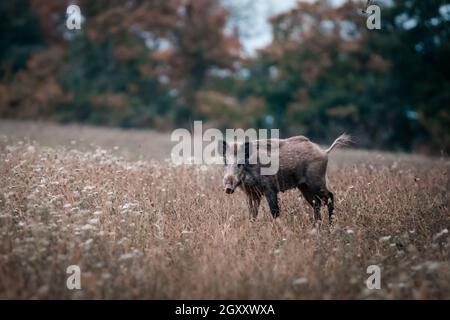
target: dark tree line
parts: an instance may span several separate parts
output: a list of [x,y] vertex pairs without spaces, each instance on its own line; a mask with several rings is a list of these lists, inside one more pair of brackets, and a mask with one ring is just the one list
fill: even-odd
[[0,116],[6,118],[48,119],[65,122],[78,122],[126,127],[147,127],[165,130],[181,126],[189,127],[192,120],[202,119],[219,128],[233,127],[280,128],[283,134],[305,134],[316,140],[325,142],[343,131],[353,133],[362,147],[433,152],[448,151],[450,147],[450,6],[444,1],[399,0],[394,2],[377,1],[381,8],[381,30],[366,29],[365,1],[348,1],[337,7],[326,1],[299,4],[291,10],[271,18],[274,41],[251,57],[243,56],[239,35],[246,31],[229,27],[230,14],[220,0],[137,0],[125,2],[112,0],[78,1],[84,20],[81,30],[70,31],[65,28],[67,1],[55,0],[16,0],[0,2]]

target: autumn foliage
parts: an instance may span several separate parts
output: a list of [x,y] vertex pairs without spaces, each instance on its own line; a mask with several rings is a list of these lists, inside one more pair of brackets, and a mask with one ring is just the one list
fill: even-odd
[[358,137],[358,144],[365,147],[410,150],[429,152],[447,152],[450,146],[449,119],[450,88],[449,35],[450,8],[444,1],[401,0],[390,4],[384,1],[375,2],[382,7],[382,30],[369,30],[366,26],[365,1],[346,1],[337,7],[328,1],[300,2],[292,9],[270,18],[273,38],[269,44],[251,56],[243,54],[241,37],[247,32],[229,23],[233,18],[225,0],[196,0],[76,1],[82,10],[83,21],[81,30],[69,30],[65,27],[67,0],[18,0],[0,4],[1,20],[0,67],[0,116],[6,118],[48,119],[66,122],[78,122],[126,127],[148,127],[165,130],[180,126],[189,127],[193,120],[204,120],[220,128],[233,127],[280,128],[283,135],[305,134],[320,142],[346,131]]

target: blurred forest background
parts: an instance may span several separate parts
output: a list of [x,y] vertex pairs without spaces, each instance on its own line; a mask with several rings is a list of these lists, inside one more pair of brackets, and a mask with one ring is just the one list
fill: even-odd
[[[74,1],[52,0],[15,0],[0,2],[0,118],[41,119],[62,122],[75,122],[122,127],[152,128],[165,131],[180,127],[190,127],[193,120],[204,120],[210,127],[227,128],[280,128],[282,135],[303,134],[319,142],[330,143],[330,139],[345,131],[355,136],[360,147],[447,154],[450,149],[450,7],[447,1],[431,0],[416,0],[374,1],[381,9],[381,30],[368,30],[366,26],[365,1],[300,1],[291,9],[271,17],[272,39],[268,45],[250,54],[243,47],[243,40],[252,30],[251,16],[258,1],[196,0],[84,0]],[[83,17],[82,30],[67,30],[66,25],[66,9],[69,4],[79,4]]]

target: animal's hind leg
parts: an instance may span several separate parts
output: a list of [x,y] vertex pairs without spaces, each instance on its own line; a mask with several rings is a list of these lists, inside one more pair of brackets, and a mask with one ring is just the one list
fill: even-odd
[[321,201],[319,197],[309,188],[308,188],[306,184],[302,184],[298,187],[307,201],[312,207],[314,211],[314,220],[316,221],[321,220],[321,215],[320,211],[321,205]]
[[278,217],[280,213],[280,209],[279,209],[277,193],[272,191],[268,191],[270,192],[266,192],[266,197],[269,207],[270,210],[273,217],[273,218],[277,218]]
[[316,195],[313,201],[314,215],[315,222],[316,221],[320,221],[321,219],[321,214],[320,210],[321,206],[321,201],[319,197],[317,196]]
[[250,220],[255,220],[258,214],[258,210],[260,203],[261,199],[261,195],[259,193],[255,192],[250,192],[247,194],[247,198],[250,215]]
[[318,194],[322,200],[326,203],[328,209],[328,213],[330,225],[332,222],[332,218],[334,211],[334,197],[333,193],[328,190],[325,188],[326,189],[321,189],[318,193]]
[[329,222],[331,225],[334,212],[334,196],[332,192],[328,191],[328,198],[327,203],[329,218]]

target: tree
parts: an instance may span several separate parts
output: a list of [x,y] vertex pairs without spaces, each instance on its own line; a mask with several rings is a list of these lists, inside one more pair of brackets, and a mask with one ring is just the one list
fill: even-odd
[[450,145],[450,63],[448,58],[450,54],[450,7],[447,1],[435,0],[430,1],[408,0],[395,1],[392,6],[384,6],[382,13],[382,33],[376,33],[370,37],[367,47],[371,50],[377,50],[383,58],[391,63],[390,80],[391,91],[397,98],[397,102],[411,120],[417,122],[416,126],[424,126],[426,135],[411,135],[410,138],[422,144],[424,148],[449,152]]
[[0,14],[2,18],[0,21],[0,74],[4,76],[8,74],[13,73],[26,66],[26,62],[31,53],[35,52],[44,45],[42,37],[39,31],[39,21],[30,8],[26,6],[27,0],[18,0],[16,1],[4,1],[0,2]]
[[[242,91],[250,95],[259,95],[264,97],[269,112],[274,116],[277,127],[285,128],[285,134],[302,133],[324,142],[343,131],[351,132],[357,137],[359,146],[374,148],[389,148],[406,149],[422,147],[428,136],[440,146],[448,146],[448,109],[444,106],[449,103],[448,88],[448,63],[444,58],[448,52],[448,25],[441,20],[433,20],[442,8],[442,3],[401,1],[382,7],[382,30],[372,30],[366,28],[366,16],[362,13],[364,8],[361,2],[348,1],[337,7],[325,0],[312,3],[298,3],[295,8],[272,18],[273,42],[266,48],[260,51],[257,58],[249,62],[250,77],[245,83]],[[416,20],[426,27],[413,32],[398,26],[399,17],[408,13],[405,6],[417,14]],[[423,42],[427,48],[417,53],[417,48]],[[430,18],[437,27],[429,27]]]
[[[85,20],[80,31],[69,31],[64,28],[65,10],[70,1],[48,0],[31,0],[29,7],[38,21],[45,46],[40,52],[41,56],[56,52],[60,53],[58,59],[50,59],[46,70],[50,70],[46,76],[52,79],[51,85],[60,93],[58,99],[54,98],[45,100],[45,114],[36,104],[35,93],[30,86],[33,81],[37,83],[42,80],[39,69],[27,68],[1,84],[7,94],[9,86],[25,88],[16,95],[2,99],[1,111],[4,116],[21,116],[54,115],[60,119],[68,121],[86,121],[95,123],[128,126],[170,126],[177,122],[187,124],[190,117],[199,116],[196,107],[196,92],[200,90],[213,68],[232,69],[239,56],[240,44],[236,34],[227,34],[225,30],[227,12],[216,0],[160,0],[148,1],[140,0],[124,3],[120,1],[94,1],[81,0],[77,2]],[[42,89],[42,95],[57,91]]]

